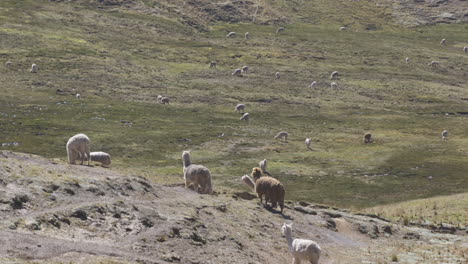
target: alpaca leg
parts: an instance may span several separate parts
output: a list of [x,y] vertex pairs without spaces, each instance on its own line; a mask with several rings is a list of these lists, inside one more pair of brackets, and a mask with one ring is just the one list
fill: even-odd
[[198,193],[198,188],[199,184],[198,183],[194,183],[193,185],[194,187],[194,191]]
[[85,148],[86,155],[87,157],[88,165],[89,167],[91,159],[90,152],[90,148],[88,144]]
[[284,202],[282,201],[280,202],[279,203],[281,211],[282,214],[283,212],[284,206]]
[[75,160],[76,160],[75,154],[73,150],[69,149],[67,151],[68,156],[69,164],[74,165],[76,164]]
[[79,153],[81,158],[80,161],[81,161],[80,165],[83,165],[84,163],[85,153],[80,151]]

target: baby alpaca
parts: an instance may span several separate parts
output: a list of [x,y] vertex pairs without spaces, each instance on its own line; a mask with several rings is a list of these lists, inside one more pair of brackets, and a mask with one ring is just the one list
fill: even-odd
[[447,140],[448,138],[448,131],[447,130],[443,130],[442,134],[441,132],[442,138],[442,140]]
[[92,152],[90,153],[91,159],[91,161],[97,162],[101,163],[102,166],[108,167],[111,163],[111,158],[109,154],[105,152]]
[[280,138],[281,140],[281,138],[285,141],[283,142],[287,142],[287,139],[289,135],[288,133],[283,131],[284,132],[280,132],[273,138],[277,139]]
[[185,188],[189,188],[192,183],[195,191],[198,192],[199,185],[201,188],[200,193],[205,194],[212,194],[213,190],[212,189],[212,180],[211,182],[212,177],[210,171],[205,166],[201,165],[192,164],[191,161],[190,151],[184,151],[182,155],[183,167],[184,176],[185,184]]
[[242,113],[244,112],[245,108],[245,104],[238,104],[237,106],[236,104],[235,111],[235,112]]
[[38,69],[38,66],[36,64],[32,64],[30,71],[32,73],[36,73]]
[[282,234],[286,237],[290,252],[293,258],[293,264],[299,264],[303,261],[313,264],[318,264],[321,252],[321,248],[315,241],[303,239],[293,239],[292,234],[292,224],[288,225],[285,222],[282,227]]
[[[79,158],[81,159],[81,163],[79,164],[83,165],[83,164],[85,157],[90,157],[90,144],[91,144],[90,140],[86,135],[82,134],[77,134],[69,139],[66,145],[66,147],[68,158],[69,164],[76,164],[75,161]],[[90,159],[88,159],[88,165],[90,165]]]

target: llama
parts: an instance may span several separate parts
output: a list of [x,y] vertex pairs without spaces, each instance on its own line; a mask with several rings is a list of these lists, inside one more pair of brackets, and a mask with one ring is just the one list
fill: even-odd
[[313,81],[309,86],[309,88],[314,88],[318,85],[317,81]]
[[338,89],[338,86],[336,82],[332,82],[330,85],[331,88],[334,89]]
[[238,76],[238,77],[242,76],[242,70],[238,68],[239,69],[235,69],[232,74],[232,76]]
[[211,61],[209,65],[209,68],[217,68],[217,62],[215,61]]
[[445,46],[446,46],[446,39],[445,38],[441,40],[440,45]]
[[184,177],[185,183],[185,188],[189,188],[192,183],[196,193],[201,186],[201,189],[200,193],[205,194],[213,194],[212,185],[212,177],[210,171],[205,166],[201,165],[191,164],[191,156],[189,151],[183,151],[182,156]]
[[244,36],[245,36],[245,40],[251,39],[250,38],[250,33],[248,32],[246,32]]
[[276,79],[280,79],[280,72],[276,72],[275,75]]
[[241,121],[244,120],[248,122],[250,121],[250,118],[249,113],[244,113],[242,117],[240,119]]
[[271,175],[267,170],[267,161],[265,158],[263,161],[262,159],[259,163],[259,165],[261,169],[262,173],[267,174],[265,175],[271,176]]
[[[91,161],[102,163],[100,164],[103,166],[108,167],[111,163],[111,158],[109,154],[105,152],[92,152],[90,153]],[[86,159],[87,161],[87,158]]]
[[372,135],[369,133],[368,133],[364,135],[364,143],[371,143],[372,141]]
[[[89,138],[84,134],[77,134],[69,139],[66,145],[66,147],[68,158],[69,164],[73,164],[72,165],[76,164],[76,160],[80,157],[81,161],[80,165],[84,165],[83,164],[85,157],[91,157],[90,156],[90,145],[91,143]],[[88,167],[90,164],[90,159],[88,158]]]
[[278,33],[283,32],[285,31],[285,28],[284,27],[280,27],[276,30],[276,34],[280,34]]
[[242,113],[244,113],[245,108],[245,104],[237,104],[235,108],[235,112]]
[[32,64],[30,71],[32,73],[37,73],[38,67],[36,64]]
[[226,35],[226,39],[227,38],[235,37],[236,36],[236,32],[230,32]]
[[434,67],[434,68],[439,66],[440,62],[438,61],[432,61],[429,65],[429,66]]
[[247,73],[248,69],[249,69],[248,66],[244,66],[241,68],[241,72],[243,73]]
[[333,71],[330,76],[330,78],[331,80],[338,79],[339,72],[337,71]]
[[448,131],[444,129],[442,133],[441,132],[442,138],[442,140],[447,140],[448,138]]
[[278,203],[283,214],[284,207],[285,189],[283,185],[276,179],[272,177],[268,176],[262,176],[262,172],[260,168],[253,168],[252,173],[252,177],[255,183],[255,191],[260,199],[260,202],[263,203],[263,197],[265,194],[265,201],[264,205],[267,206],[267,203],[270,202],[272,208],[276,208]]
[[289,135],[288,133],[283,131],[284,132],[280,132],[273,138],[277,139],[280,138],[281,140],[281,138],[285,141],[283,142],[287,142],[288,137]]
[[318,264],[321,252],[321,248],[315,241],[303,239],[293,239],[292,234],[292,224],[287,225],[285,222],[282,227],[282,234],[286,237],[290,252],[293,258],[293,264],[299,264],[303,261],[313,264]]
[[312,149],[310,148],[311,142],[311,138],[306,138],[305,140],[305,144],[307,148],[308,149]]

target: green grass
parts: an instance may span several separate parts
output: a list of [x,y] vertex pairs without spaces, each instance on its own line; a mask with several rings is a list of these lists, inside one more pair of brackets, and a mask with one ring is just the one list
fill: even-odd
[[[278,26],[254,24],[245,21],[235,24],[202,22],[208,30],[201,32],[167,15],[147,15],[137,9],[95,6],[84,1],[66,4],[46,1],[7,1],[0,3],[0,61],[12,60],[11,69],[0,67],[2,94],[0,101],[0,142],[19,142],[20,146],[3,148],[66,160],[65,144],[70,135],[86,133],[92,139],[92,149],[110,152],[113,158],[113,169],[146,176],[162,183],[182,182],[181,151],[191,148],[194,162],[206,165],[212,171],[217,188],[245,189],[238,179],[265,158],[269,160],[269,171],[286,185],[288,199],[300,200],[359,208],[436,196],[467,192],[468,144],[465,114],[445,115],[467,111],[466,79],[467,57],[461,52],[467,25],[458,24],[405,28],[397,26],[389,19],[388,10],[378,9],[363,1],[346,2],[349,11],[330,11],[330,1],[317,1],[313,6],[301,1],[295,8],[283,1],[272,1],[268,15],[291,14],[285,32],[278,37],[274,32]],[[242,123],[233,109],[238,102],[246,103],[253,120],[250,124]],[[328,76],[334,69],[343,74],[338,82],[340,90],[330,90]],[[246,78],[231,77],[232,70],[247,64],[251,70]],[[273,136],[283,129],[290,133],[289,144],[273,140]],[[155,104],[158,93],[170,96],[173,103],[166,105]],[[376,139],[374,144],[362,144],[362,135],[370,131]],[[444,128],[450,130],[450,140],[441,142],[439,134]],[[313,137],[312,151],[307,151],[303,143],[306,137]],[[33,62],[39,65],[39,74],[30,74],[27,70]],[[441,60],[441,67],[435,70],[426,65],[433,60]],[[234,39],[225,39],[227,31],[236,31],[240,36]],[[318,90],[307,88],[313,79],[320,82]],[[210,70],[207,63],[218,59],[218,69]],[[241,36],[248,30],[253,38],[246,42]],[[446,48],[438,44],[442,37],[450,40]],[[349,31],[337,31],[339,25],[349,24]],[[273,79],[276,71],[281,71],[282,79]],[[364,30],[370,24],[376,25],[377,30]],[[411,57],[411,65],[404,64],[404,57]],[[82,95],[81,101],[74,98],[76,91]],[[146,1],[147,5],[157,5],[155,1]],[[57,89],[62,90],[66,95],[56,94]]]

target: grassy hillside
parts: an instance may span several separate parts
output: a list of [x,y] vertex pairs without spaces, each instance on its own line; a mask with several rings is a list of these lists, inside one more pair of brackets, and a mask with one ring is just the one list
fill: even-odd
[[[107,0],[97,4],[93,1],[7,1],[0,2],[0,60],[13,62],[11,68],[0,67],[0,143],[19,142],[18,146],[3,145],[1,149],[11,149],[66,160],[65,143],[70,136],[81,132],[91,137],[93,149],[112,153],[114,169],[143,175],[164,183],[182,182],[181,151],[191,148],[194,162],[208,166],[213,173],[216,188],[242,188],[239,178],[264,158],[269,159],[269,171],[286,185],[288,198],[351,207],[364,207],[467,191],[468,132],[466,128],[468,59],[461,49],[466,45],[467,24],[443,24],[409,29],[397,26],[390,10],[366,1],[314,1],[314,6],[305,1],[259,1],[259,11],[254,24],[251,20],[257,5],[234,6],[233,12],[219,1],[199,1],[200,9],[194,1],[142,1]],[[241,122],[233,107],[238,103],[245,103],[253,121],[249,124]],[[341,74],[337,90],[329,89],[329,74],[337,69]],[[247,64],[251,70],[243,77],[232,77],[231,71]],[[283,143],[272,139],[282,129],[290,133],[289,143]],[[157,94],[169,96],[173,102],[169,105],[156,104]],[[362,144],[362,135],[370,131],[376,139],[374,144]],[[312,152],[306,149],[303,142],[306,137],[313,137]],[[440,134],[444,128],[450,131],[449,141],[441,141]],[[347,5],[346,11],[331,11],[338,2]],[[28,70],[33,62],[39,66],[39,72],[33,75]],[[226,39],[225,35],[232,30],[238,32],[238,38]],[[208,62],[218,60],[218,69],[208,69]],[[427,65],[433,59],[441,62],[439,69]],[[279,25],[287,27],[283,34],[274,34]],[[317,89],[307,88],[314,79],[320,83]],[[445,48],[438,44],[442,38],[449,40]],[[243,34],[249,31],[251,40],[243,40]],[[276,71],[281,72],[281,80],[273,78]],[[348,25],[348,31],[337,30],[342,25]],[[404,57],[411,57],[410,65],[404,63]],[[74,98],[76,93],[83,95],[81,100]]]

